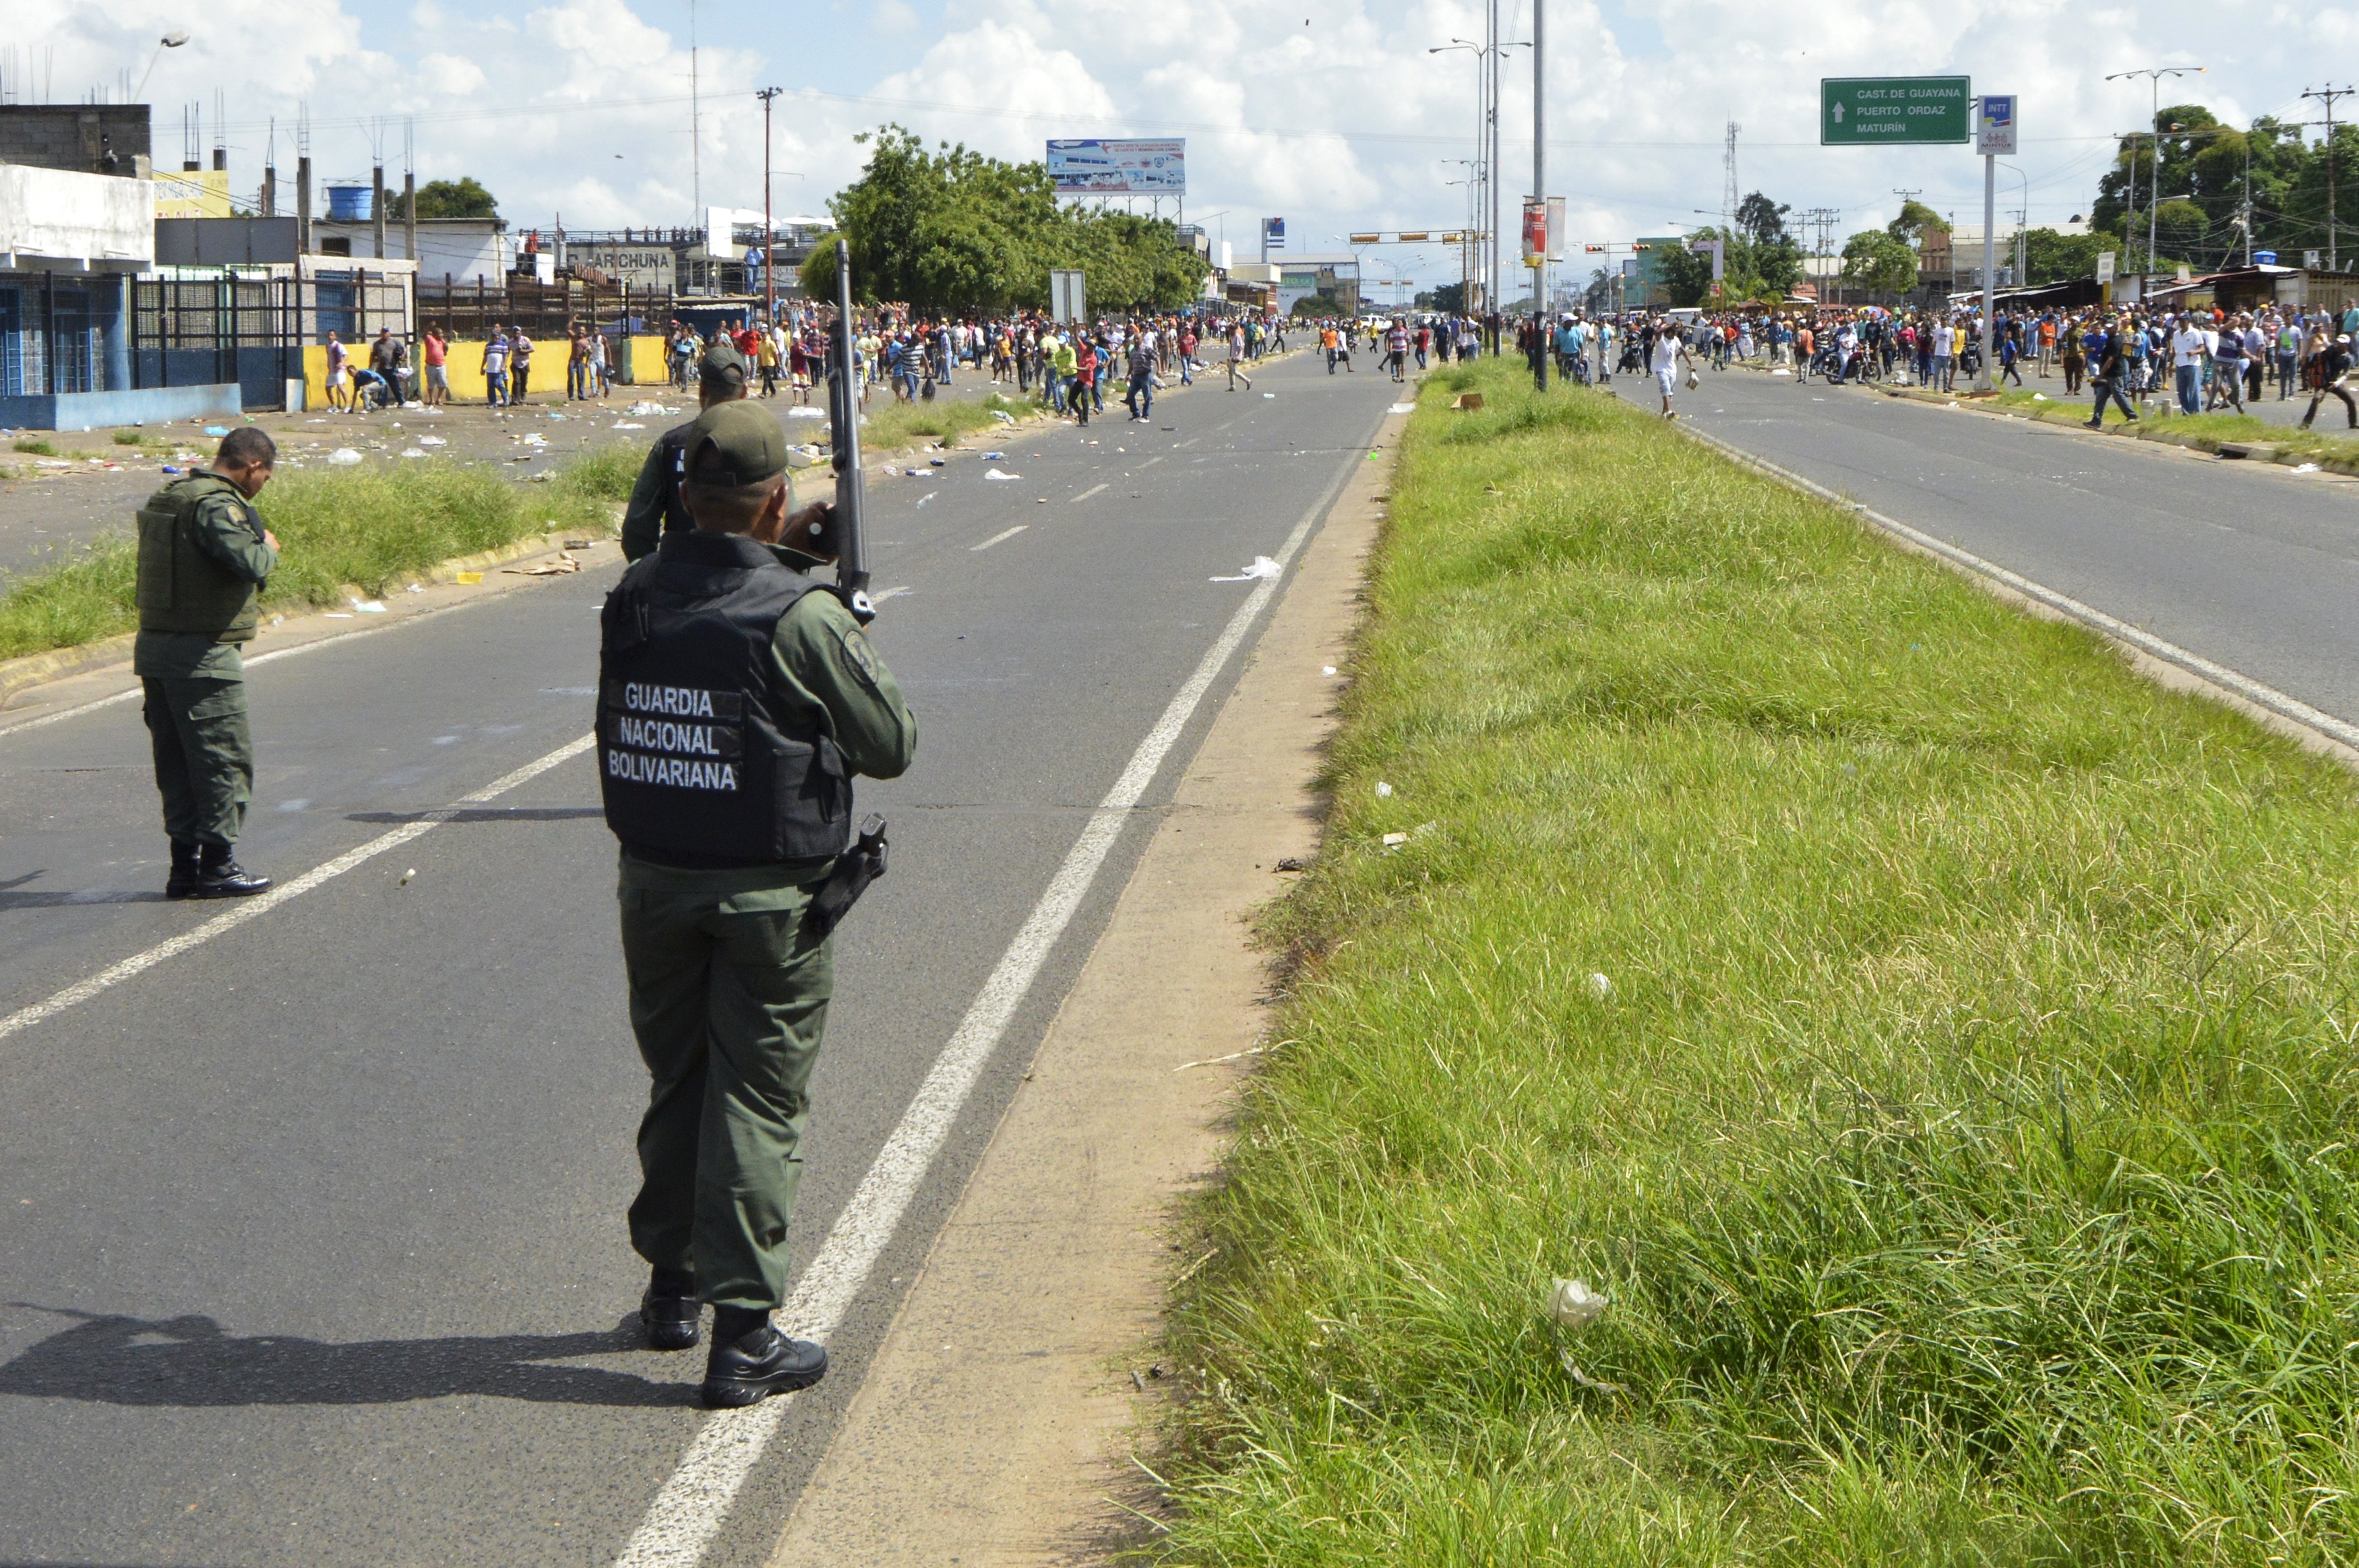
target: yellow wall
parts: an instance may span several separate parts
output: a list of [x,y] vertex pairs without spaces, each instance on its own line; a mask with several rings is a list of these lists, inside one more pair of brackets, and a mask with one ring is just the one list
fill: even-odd
[[[481,404],[484,400],[483,356],[485,344],[479,341],[453,341],[447,343],[446,368],[453,402]],[[570,344],[560,337],[554,341],[537,338],[531,365],[529,395],[564,397]],[[640,385],[663,385],[666,380],[665,340],[657,336],[635,336],[624,347]],[[327,351],[324,345],[310,345],[304,351],[304,374],[307,407],[316,410],[326,406]],[[366,365],[369,339],[347,346],[349,364]],[[424,380],[422,363],[419,367],[419,387],[422,394]]]

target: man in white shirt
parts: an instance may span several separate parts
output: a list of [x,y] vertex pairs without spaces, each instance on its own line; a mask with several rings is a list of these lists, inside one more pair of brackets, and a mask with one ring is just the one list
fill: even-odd
[[2190,316],[2181,315],[2170,340],[2177,399],[2181,413],[2191,416],[2199,412],[2201,369],[2209,357],[2210,342],[2208,336]]
[[1672,403],[1678,378],[1678,362],[1686,361],[1691,372],[1694,367],[1683,339],[1669,322],[1658,319],[1655,325],[1656,335],[1651,350],[1649,366],[1655,374],[1662,402],[1661,414],[1666,420],[1675,419]]

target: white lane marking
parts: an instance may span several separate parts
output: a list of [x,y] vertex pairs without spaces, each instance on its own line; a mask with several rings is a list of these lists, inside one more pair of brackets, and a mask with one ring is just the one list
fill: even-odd
[[901,585],[884,589],[871,596],[871,603],[879,605],[892,599],[912,592],[913,589],[908,585]]
[[[381,624],[342,631],[305,643],[267,652],[243,659],[243,668],[253,669],[283,658],[303,654],[348,641],[411,627],[447,612],[490,601],[482,598],[460,600]],[[128,689],[16,723],[0,727],[0,738],[39,728],[142,697],[144,688],[136,685]]]
[[1834,504],[1927,551],[2002,584],[2108,635],[2354,749],[2359,749],[2359,727],[1986,559],[1866,507],[1802,476],[1688,426],[1681,432],[1739,462]]
[[1163,460],[1159,455],[1148,459],[1138,466],[1142,470],[1146,467],[1151,466]]
[[434,809],[261,894],[235,902],[201,925],[134,956],[0,1020],[1,1040],[61,1013],[165,961],[194,948],[303,894],[393,849],[415,840],[464,808],[487,802],[592,747],[595,734],[582,736],[446,806]]
[[1011,538],[1027,530],[1029,524],[1019,524],[1009,528],[971,547],[971,552],[979,552]]
[[[1122,828],[1212,685],[1276,592],[1280,578],[1258,583],[1140,744],[1091,818],[973,1003],[778,1314],[792,1331],[823,1341],[838,1327],[910,1202],[1036,976],[1092,886]],[[785,1418],[793,1396],[782,1394],[744,1410],[712,1414],[615,1560],[614,1568],[684,1568],[698,1563],[724,1522],[735,1498]],[[1289,563],[1358,464],[1347,462],[1285,540],[1275,557],[1282,566]]]
[[1078,503],[1087,500],[1109,488],[1109,482],[1100,482],[1090,489],[1072,498],[1072,503]]

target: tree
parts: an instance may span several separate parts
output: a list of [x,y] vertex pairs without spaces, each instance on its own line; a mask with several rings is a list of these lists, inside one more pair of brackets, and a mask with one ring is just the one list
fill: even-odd
[[803,292],[810,299],[831,304],[835,298],[837,290],[835,244],[845,237],[840,229],[830,232],[814,245],[799,270],[799,279]]
[[463,177],[457,181],[435,179],[419,188],[416,193],[416,215],[422,219],[448,218],[491,219],[497,217],[495,197],[473,177]]
[[1736,230],[1757,249],[1792,243],[1783,221],[1790,209],[1788,205],[1774,203],[1763,193],[1756,190],[1740,202],[1734,216]]
[[1332,294],[1319,292],[1298,298],[1290,308],[1289,315],[1296,318],[1318,318],[1341,316],[1344,313],[1339,300]]
[[831,200],[831,210],[851,249],[855,287],[860,299],[902,301],[920,309],[1038,308],[1046,304],[1049,270],[1077,266],[1088,274],[1088,298],[1105,308],[1178,306],[1194,296],[1207,269],[1202,258],[1180,243],[1174,224],[1133,214],[1060,207],[1043,163],[1011,164],[944,142],[929,152],[916,134],[890,124],[856,138],[873,148],[861,178]]
[[2024,285],[2032,286],[2094,276],[2099,253],[2120,248],[2116,236],[2103,233],[2068,234],[2045,227],[2025,232],[2026,275]]
[[1441,285],[1423,298],[1427,307],[1437,312],[1452,316],[1465,313],[1465,287],[1462,282]]
[[1886,232],[1893,237],[1912,245],[1919,240],[1927,228],[1946,230],[1948,226],[1940,214],[1932,209],[1912,199],[1906,199],[1900,214],[1886,226]]
[[[1708,298],[1713,261],[1709,252],[1691,251],[1682,244],[1658,254],[1651,270],[1675,307],[1696,307]],[[1701,231],[1693,237],[1700,240],[1723,237],[1715,231]]]
[[1876,295],[1900,296],[1916,287],[1918,277],[1917,253],[1888,229],[1862,231],[1847,239],[1843,251],[1843,277],[1847,284]]

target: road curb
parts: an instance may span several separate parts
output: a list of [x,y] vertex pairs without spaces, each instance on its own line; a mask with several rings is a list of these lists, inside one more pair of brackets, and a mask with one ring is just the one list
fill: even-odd
[[2169,688],[2197,693],[2225,704],[2277,732],[2359,772],[2359,727],[1985,559],[1888,516],[1722,439],[1683,424],[1673,429],[1735,463],[1865,521],[1904,548],[1937,560],[2011,604],[2046,619],[2070,621],[2093,630],[2126,654],[2137,671]]
[[[1313,790],[1339,688],[1325,668],[1344,666],[1391,462],[1355,460],[1257,634],[1241,651],[1245,665],[1213,720],[921,1269],[767,1561],[776,1568],[878,1568],[908,1563],[1099,1561],[1117,1536],[1135,1532],[1143,1478],[1134,1458],[1166,1374],[1152,1352],[1167,1280],[1186,1263],[1173,1250],[1171,1204],[1217,1168],[1234,1087],[1267,1032],[1267,957],[1252,940],[1251,915],[1285,885],[1274,872],[1282,857],[1310,858],[1321,836]],[[1389,456],[1406,416],[1387,416],[1374,440]]]

